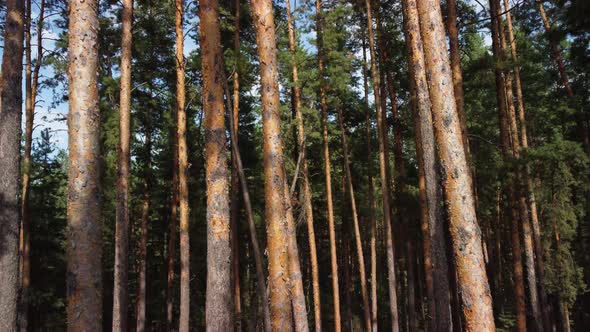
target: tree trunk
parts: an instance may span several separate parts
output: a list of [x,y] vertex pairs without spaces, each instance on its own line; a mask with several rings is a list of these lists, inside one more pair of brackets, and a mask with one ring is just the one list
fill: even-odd
[[[292,103],[296,116],[298,132],[297,133],[299,152],[302,165],[301,171],[303,178],[302,186],[304,210],[308,233],[313,293],[315,332],[321,331],[321,310],[317,253],[313,220],[313,211],[311,199],[312,192],[310,183],[306,147],[306,137],[305,130],[301,108],[301,88],[299,85],[297,64],[295,56],[296,52],[296,45],[294,27],[294,19],[291,14],[291,9],[290,0],[285,1],[286,7],[289,42],[292,66]],[[298,173],[293,176],[298,177]]]
[[[102,264],[99,189],[100,159],[100,112],[98,102],[98,84],[97,80],[98,58],[98,2],[94,0],[70,0],[69,21],[69,105],[68,124],[69,128],[68,202],[67,212],[68,226],[67,311],[68,331],[102,331]],[[8,293],[3,292],[3,299]]]
[[476,216],[471,177],[463,144],[461,127],[456,107],[452,85],[452,80],[441,12],[439,3],[433,0],[418,0],[417,5],[422,39],[424,44],[425,67],[429,73],[429,88],[435,136],[442,170],[446,205],[449,221],[462,304],[465,327],[467,331],[491,331],[495,330],[491,299],[482,251],[481,234]]
[[[242,332],[242,319],[241,296],[239,265],[239,214],[240,210],[239,205],[239,182],[236,159],[232,149],[231,189],[230,220],[232,251],[232,258],[233,264],[232,268],[233,278],[235,322],[235,331]],[[233,117],[233,124],[230,129],[233,131],[237,141],[237,135],[239,123],[239,72],[240,50],[240,0],[235,0],[234,33],[234,45],[235,59],[233,79],[233,107],[231,116]]]
[[0,216],[0,265],[0,315],[0,330],[16,331],[19,276],[19,225],[20,221],[18,196],[19,192],[21,123],[22,115],[22,70],[24,19],[24,0],[6,0],[6,18],[0,87],[0,168],[3,174],[3,179],[0,185],[0,204],[3,210]]
[[402,3],[409,63],[411,99],[414,111],[414,119],[419,177],[419,189],[421,212],[421,228],[423,236],[424,263],[427,297],[428,295],[429,331],[451,331],[453,328],[451,311],[449,277],[446,242],[442,205],[442,190],[440,183],[431,111],[431,104],[428,89],[420,30],[415,0],[404,0]]
[[280,121],[280,104],[278,82],[278,69],[274,19],[273,14],[272,2],[268,0],[251,0],[251,4],[257,40],[261,80],[263,129],[264,141],[263,147],[264,153],[265,199],[266,204],[265,219],[267,223],[270,301],[271,322],[273,330],[292,331],[292,324],[291,300],[289,294],[288,281],[283,277],[289,273],[289,240],[290,234],[286,216],[286,210],[284,158]]
[[336,248],[336,237],[335,233],[332,191],[331,168],[327,122],[328,122],[327,109],[326,91],[324,75],[324,61],[323,38],[323,23],[322,4],[321,0],[316,0],[316,26],[318,57],[318,73],[320,84],[319,92],[320,96],[321,115],[324,162],[324,168],[326,184],[326,193],[328,220],[328,225],[330,248],[333,299],[334,307],[334,328],[335,332],[339,332],[341,328],[340,303],[339,295],[338,274],[338,266]]
[[140,226],[140,239],[138,263],[138,290],[136,308],[136,332],[142,332],[146,330],[146,293],[147,263],[148,221],[149,223],[151,182],[152,174],[151,170],[152,166],[151,161],[152,137],[151,126],[151,110],[147,109],[147,119],[145,125],[145,144],[146,152],[144,168],[144,191],[142,199]]
[[375,46],[375,38],[372,23],[372,13],[370,0],[365,1],[367,17],[367,25],[369,36],[369,47],[371,58],[371,66],[373,89],[375,97],[375,104],[378,129],[379,154],[380,172],[382,194],[383,214],[385,229],[387,262],[389,295],[390,301],[390,311],[392,319],[392,331],[395,332],[399,331],[399,321],[397,303],[397,297],[395,267],[394,243],[391,223],[390,196],[389,198],[390,189],[388,175],[388,158],[386,158],[387,150],[387,137],[386,124],[383,123],[382,108],[379,91],[380,87],[379,78],[377,68]]
[[31,1],[28,0],[26,6],[25,48],[26,52],[25,85],[26,96],[25,103],[26,112],[25,131],[25,146],[24,151],[22,173],[21,210],[21,219],[20,242],[19,250],[20,254],[20,307],[18,315],[19,322],[18,324],[20,331],[28,331],[28,319],[30,276],[30,230],[29,209],[28,205],[29,197],[29,189],[31,161],[32,139],[34,120],[35,107],[37,94],[39,73],[43,58],[42,38],[45,4],[45,0],[41,0],[37,25],[37,55],[35,65],[33,69],[31,55],[32,51],[31,36],[32,17],[31,12]]
[[[169,226],[169,230],[167,266],[167,280],[166,303],[166,331],[170,332],[174,330],[174,289],[175,262],[177,241],[178,203],[179,199],[178,190],[178,148],[176,134],[176,124],[174,130],[171,134],[173,141],[172,148],[173,152],[172,171],[172,185],[171,210]],[[173,118],[176,119],[176,115],[177,109],[174,110]]]
[[186,136],[185,86],[185,76],[184,43],[183,21],[184,11],[184,0],[175,0],[176,14],[175,24],[176,36],[176,115],[178,154],[178,174],[180,241],[180,305],[179,328],[179,332],[188,332],[189,328],[190,312],[190,252],[189,229],[188,189],[187,180],[187,174],[188,166]]
[[[205,136],[206,166],[207,198],[207,272],[206,305],[205,314],[207,331],[231,331],[234,327],[233,321],[234,317],[231,281],[231,249],[228,183],[227,171],[226,142],[226,132],[224,116],[224,73],[220,39],[219,6],[217,0],[202,0],[199,7],[200,30],[200,43],[202,51],[202,68],[204,88]],[[235,131],[233,127],[229,130]]]
[[[265,279],[263,269],[263,262],[262,255],[257,237],[256,228],[251,203],[250,197],[239,149],[236,131],[230,131],[231,144],[232,148],[232,154],[235,158],[239,179],[242,191],[242,195],[253,249],[257,279],[257,287],[263,314],[265,332],[271,332],[271,327],[270,310],[268,304],[268,297],[265,283]],[[228,104],[226,109],[233,109],[227,84],[225,84],[226,101]],[[234,128],[234,117],[227,117],[230,121],[230,127]],[[248,250],[246,252],[248,257]]]
[[[565,66],[563,58],[557,42],[553,39],[551,23],[546,13],[542,0],[536,0],[538,4],[540,15],[542,19],[545,32],[547,36],[552,58],[557,66],[558,72],[566,93],[566,96],[571,99],[574,95]],[[579,129],[581,136],[581,140],[588,156],[590,157],[590,135],[587,120],[584,116],[584,114],[579,114],[577,117]]]
[[339,127],[341,134],[342,153],[344,160],[344,167],[346,176],[347,186],[351,207],[354,233],[357,251],[357,255],[359,266],[359,274],[361,289],[361,294],[366,331],[371,331],[372,326],[369,301],[366,283],[366,276],[364,258],[358,216],[350,167],[350,162],[348,156],[348,148],[346,134],[344,126],[341,105],[337,106]]
[[[113,312],[112,331],[127,331],[128,285],[129,230],[129,187],[130,165],[130,142],[131,80],[132,40],[133,10],[133,0],[124,0],[122,14],[121,72],[120,89],[120,104],[119,135],[117,185],[116,220],[115,247],[114,277],[113,296]],[[141,303],[141,296],[138,296],[138,303]],[[138,316],[138,322],[142,319]],[[138,304],[138,314],[140,307]],[[145,301],[143,307],[145,310]]]
[[[514,290],[516,306],[517,322],[517,331],[526,331],[526,320],[524,287],[520,240],[518,222],[518,214],[513,184],[509,184],[507,188],[512,220],[511,223],[511,230],[512,252],[514,279]],[[510,128],[508,116],[508,107],[510,100],[507,93],[506,82],[506,74],[499,66],[495,70],[497,101],[499,113],[500,135],[503,158],[505,161],[511,158],[511,145]],[[491,26],[492,30],[492,39],[494,58],[496,62],[504,61],[504,53],[502,32],[499,14],[500,14],[499,1],[490,0],[490,14],[492,18]]]
[[363,73],[364,95],[365,117],[365,124],[367,151],[367,177],[368,187],[369,207],[370,239],[371,261],[371,331],[378,332],[378,320],[377,312],[378,308],[377,293],[377,259],[376,236],[376,220],[374,215],[376,207],[374,197],[374,189],[372,163],[373,159],[371,139],[371,112],[369,106],[369,101],[368,96],[369,92],[368,79],[368,70],[366,52],[366,37],[363,29],[362,43],[363,51]]
[[408,331],[416,331],[417,329],[416,305],[415,284],[415,279],[414,266],[416,261],[415,258],[415,249],[410,236],[406,239],[407,261],[407,277],[408,299],[408,303],[407,307],[409,324],[408,325]]

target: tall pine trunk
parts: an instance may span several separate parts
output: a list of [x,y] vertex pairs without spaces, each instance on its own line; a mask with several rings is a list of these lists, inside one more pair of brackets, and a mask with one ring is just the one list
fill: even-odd
[[36,28],[37,38],[36,37],[37,54],[34,69],[32,65],[32,58],[31,29],[32,25],[31,2],[32,1],[28,0],[26,5],[27,11],[25,34],[26,51],[25,86],[26,95],[25,102],[26,113],[25,128],[25,142],[22,171],[21,210],[21,219],[20,242],[19,250],[20,254],[20,307],[18,316],[19,320],[19,329],[22,331],[28,331],[29,321],[28,317],[30,277],[30,239],[29,194],[29,188],[31,165],[32,137],[34,126],[34,117],[38,86],[39,74],[43,59],[43,28],[45,5],[45,0],[41,0],[39,7],[39,14]]
[[397,304],[396,275],[395,272],[395,260],[393,234],[391,221],[390,188],[388,173],[389,165],[387,155],[387,136],[386,123],[383,122],[384,117],[382,114],[384,105],[381,105],[379,76],[377,68],[377,61],[375,49],[375,36],[373,28],[371,4],[370,0],[366,0],[365,2],[369,43],[369,47],[371,58],[371,68],[373,89],[375,97],[375,104],[378,130],[380,174],[382,194],[383,221],[385,228],[387,265],[388,277],[388,284],[390,303],[390,310],[392,322],[392,331],[395,332],[399,331],[399,320]]
[[1,330],[16,331],[19,276],[19,227],[20,221],[18,196],[19,192],[21,123],[22,115],[22,74],[24,19],[24,0],[6,0],[6,18],[4,34],[4,43],[0,87],[0,168],[3,173],[3,179],[0,183],[0,204],[3,210],[0,214],[0,285],[0,325]]
[[234,329],[233,321],[234,317],[231,276],[231,247],[228,180],[227,171],[225,114],[224,103],[224,88],[223,84],[225,80],[220,39],[219,5],[217,0],[204,0],[199,3],[200,35],[200,43],[202,51],[202,68],[204,88],[205,138],[206,166],[207,200],[207,271],[205,315],[207,331],[228,331]]
[[289,292],[289,282],[283,277],[289,273],[289,239],[292,235],[289,231],[287,215],[291,211],[287,211],[285,191],[286,182],[284,167],[284,157],[280,121],[280,103],[278,81],[278,69],[275,30],[272,2],[268,0],[251,0],[251,4],[257,41],[260,66],[262,102],[263,134],[264,138],[263,150],[265,186],[265,200],[266,206],[265,217],[267,224],[270,301],[270,307],[272,330],[292,331],[292,323],[291,300]]
[[[306,136],[301,107],[301,89],[298,77],[298,71],[296,59],[295,20],[291,13],[291,5],[289,0],[286,1],[287,24],[291,57],[292,73],[292,103],[297,122],[297,135],[299,151],[302,167],[301,171],[303,179],[302,185],[304,210],[308,233],[308,238],[310,253],[311,272],[313,293],[313,307],[315,328],[316,332],[321,331],[321,310],[317,253],[313,220],[313,211],[311,199],[312,192],[309,177],[309,168],[307,159],[306,144]],[[298,177],[298,173],[293,176]]]
[[[237,332],[242,332],[242,319],[241,296],[239,265],[239,211],[239,179],[237,167],[236,157],[232,150],[231,187],[230,220],[232,252],[232,274],[234,303],[235,323],[235,328]],[[229,116],[233,117],[233,124],[230,126],[237,141],[237,135],[239,123],[239,77],[240,47],[240,0],[235,0],[234,31],[234,54],[233,93],[233,105],[232,112]]]
[[318,57],[318,73],[320,85],[319,89],[320,99],[322,130],[323,149],[327,207],[331,265],[334,314],[334,331],[339,332],[341,329],[340,301],[339,293],[338,272],[338,262],[336,250],[336,240],[332,191],[331,166],[328,135],[328,122],[326,92],[326,86],[324,75],[324,61],[323,38],[323,22],[322,4],[321,0],[316,0],[316,26]]
[[69,19],[69,48],[68,52],[69,64],[68,74],[69,78],[69,100],[68,131],[69,135],[68,194],[67,217],[68,221],[67,272],[67,313],[68,331],[102,331],[102,262],[99,188],[100,160],[100,113],[98,101],[98,33],[99,29],[98,10],[98,0],[75,0],[70,2]]
[[442,205],[442,189],[440,185],[440,180],[431,111],[431,104],[428,89],[420,30],[415,0],[403,0],[402,4],[410,76],[411,101],[414,112],[415,139],[416,143],[419,177],[419,190],[421,214],[421,228],[423,239],[424,265],[429,316],[428,331],[452,331],[452,323],[449,276],[446,243]]
[[130,124],[131,98],[131,74],[133,7],[133,0],[124,0],[122,14],[121,72],[120,87],[120,104],[119,133],[117,185],[116,220],[113,301],[113,312],[112,331],[127,331],[128,285],[129,227],[129,186],[130,164],[130,139],[131,135]]
[[186,139],[185,80],[184,37],[183,27],[184,5],[184,0],[175,0],[176,13],[175,18],[176,44],[176,123],[177,129],[176,138],[178,146],[178,182],[180,238],[180,305],[179,328],[179,332],[188,332],[189,328],[190,314],[190,256],[189,223],[188,190],[187,178],[188,164]]
[[425,69],[429,72],[428,83],[438,156],[442,170],[446,205],[458,279],[458,286],[460,291],[465,328],[469,331],[495,331],[492,304],[483,256],[479,225],[476,217],[471,175],[465,153],[461,128],[452,86],[452,79],[440,6],[439,2],[432,0],[417,0],[417,5],[425,62]]

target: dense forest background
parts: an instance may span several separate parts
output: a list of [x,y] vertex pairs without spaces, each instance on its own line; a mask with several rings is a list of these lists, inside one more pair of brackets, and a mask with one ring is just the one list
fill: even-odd
[[[583,144],[583,130],[587,131],[590,117],[590,2],[582,0],[554,0],[542,1],[552,29],[545,31],[536,1],[507,1],[513,24],[518,59],[498,59],[493,55],[489,3],[457,1],[457,23],[466,120],[476,208],[492,296],[497,330],[514,331],[516,320],[510,200],[506,187],[519,180],[525,167],[535,196],[540,230],[544,275],[541,282],[557,329],[562,331],[563,309],[573,330],[590,331],[590,149]],[[391,195],[400,330],[424,330],[428,323],[415,126],[401,2],[396,0],[373,1],[373,16],[378,18],[378,65],[386,98],[382,98],[393,179],[394,192],[386,193],[366,180],[369,173],[378,178],[377,120],[372,116],[367,124],[364,110],[374,108],[374,92],[369,78],[376,74],[368,65],[367,20],[359,1],[333,0],[323,2],[324,79],[318,79],[315,1],[295,1],[289,10],[295,24],[296,52],[302,113],[305,123],[305,144],[313,206],[323,327],[330,331],[334,320],[329,235],[324,169],[319,87],[323,80],[326,88],[334,213],[343,328],[362,331],[364,313],[341,134],[347,134],[350,175],[354,187],[368,276],[370,267],[370,218],[374,214],[376,225],[377,323],[385,330],[391,323],[387,282],[386,242],[381,195]],[[146,328],[155,331],[166,329],[166,301],[172,297],[174,318],[178,316],[179,280],[176,274],[171,294],[167,291],[170,224],[177,222],[171,212],[173,203],[176,132],[175,9],[173,1],[134,0],[131,87],[131,147],[129,267],[129,327],[135,327],[143,220],[147,221],[146,298]],[[57,331],[66,329],[66,226],[68,150],[63,139],[67,93],[68,2],[64,0],[32,0],[31,21],[32,49],[42,41],[41,54],[33,51],[32,67],[39,66],[36,107],[43,110],[35,120],[30,165],[28,216],[30,223],[30,282],[28,300],[29,331]],[[119,129],[121,33],[121,2],[112,0],[100,0],[99,7],[100,182],[102,249],[103,329],[109,330],[112,316]],[[261,249],[267,248],[259,70],[255,32],[249,2],[240,1],[241,14],[236,24],[234,0],[220,0],[221,45],[230,89],[234,72],[239,73],[239,127],[237,135]],[[202,57],[197,2],[185,1],[186,100],[190,243],[190,326],[195,330],[205,329],[205,295],[207,271],[207,186],[205,172]],[[300,174],[297,121],[292,104],[292,65],[285,3],[274,3],[278,55],[282,129],[285,152],[285,168],[289,184]],[[505,158],[502,152],[501,126],[497,108],[495,70],[519,67],[529,144],[522,148],[519,158]],[[239,209],[237,247],[242,329],[250,331],[261,329],[262,322],[252,246],[242,196],[235,196]],[[309,321],[313,321],[312,276],[302,188],[295,185],[292,202]],[[552,54],[552,44],[561,51],[573,94],[568,98]],[[6,1],[0,1],[0,23],[5,21]],[[532,309],[527,297],[527,322],[533,327]],[[235,27],[239,27],[239,54],[234,44]],[[179,271],[179,250],[175,247],[174,268]],[[454,317],[458,309],[457,298],[451,298]],[[446,1],[441,2],[443,18],[447,19]],[[365,102],[365,83],[368,77],[368,106]],[[367,137],[373,142],[373,151],[367,151]]]

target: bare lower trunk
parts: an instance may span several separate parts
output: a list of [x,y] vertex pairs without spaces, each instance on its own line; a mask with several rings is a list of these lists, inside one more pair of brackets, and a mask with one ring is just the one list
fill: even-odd
[[190,314],[190,252],[189,229],[188,189],[187,178],[188,165],[187,154],[186,131],[185,90],[185,76],[184,43],[183,21],[184,11],[184,0],[175,0],[176,14],[175,24],[176,36],[176,118],[177,132],[176,136],[178,147],[178,174],[179,208],[180,240],[180,304],[179,327],[179,332],[188,332],[189,328]]
[[365,0],[365,4],[367,16],[367,23],[369,42],[369,47],[371,58],[371,66],[373,89],[375,97],[375,104],[378,127],[379,154],[380,172],[382,195],[383,213],[385,229],[388,278],[388,282],[390,303],[390,311],[392,319],[392,331],[395,332],[399,331],[399,321],[397,303],[397,297],[393,237],[391,222],[390,198],[389,193],[391,193],[388,175],[388,158],[386,158],[387,152],[387,136],[386,125],[383,121],[382,111],[383,113],[380,97],[380,83],[377,68],[375,46],[375,37],[373,29],[371,3],[369,0]]
[[[151,187],[150,183],[151,175],[151,122],[148,118],[146,125],[146,155],[144,173],[144,191],[142,201],[140,227],[140,238],[138,264],[138,290],[136,308],[136,332],[142,332],[146,330],[146,294],[147,262],[147,253],[148,227],[150,208],[150,195]],[[150,116],[148,112],[148,117]]]
[[116,220],[113,301],[113,312],[112,331],[127,331],[128,285],[129,231],[129,186],[130,164],[130,139],[131,135],[130,126],[131,96],[132,25],[133,21],[133,0],[124,0],[123,4],[122,19],[121,70],[120,95],[120,119],[119,127],[120,131],[118,153],[118,166]]
[[68,239],[67,254],[68,260],[67,277],[67,313],[68,331],[102,331],[102,318],[101,237],[99,189],[100,141],[100,114],[98,102],[98,84],[97,80],[98,58],[98,2],[94,0],[70,0],[69,21],[69,104],[68,125],[69,129],[68,199],[67,215],[68,223]]
[[355,197],[350,168],[350,162],[348,156],[348,148],[346,134],[343,124],[342,113],[341,106],[338,106],[338,120],[341,137],[342,150],[344,161],[344,166],[346,177],[346,182],[350,200],[353,223],[353,227],[357,251],[357,257],[359,265],[359,274],[361,289],[361,294],[366,331],[371,331],[371,318],[369,301],[366,283],[366,276],[361,234],[359,224]]
[[417,327],[416,306],[415,275],[414,271],[415,261],[415,249],[411,239],[409,237],[406,241],[407,273],[408,303],[407,307],[408,315],[408,331],[416,331]]
[[[173,309],[174,299],[174,291],[175,261],[177,241],[178,203],[178,149],[175,132],[176,132],[176,126],[174,126],[172,150],[173,150],[172,173],[172,181],[171,185],[172,189],[170,222],[169,223],[169,230],[167,266],[167,280],[166,303],[166,331],[170,331],[174,330],[174,313]],[[174,113],[174,118],[176,118],[176,109]]]
[[324,156],[324,169],[326,184],[326,193],[328,220],[328,225],[330,248],[333,299],[334,311],[334,331],[339,332],[341,329],[340,303],[338,279],[338,266],[336,248],[336,237],[335,233],[332,191],[331,166],[328,137],[327,119],[327,104],[325,87],[324,70],[323,30],[323,22],[322,5],[321,0],[316,0],[316,26],[318,57],[318,73],[320,84],[320,97],[322,124],[323,154]]
[[286,210],[284,159],[283,146],[281,137],[280,114],[280,104],[278,82],[278,65],[272,2],[268,0],[251,0],[251,4],[257,40],[261,79],[263,128],[264,142],[263,146],[264,154],[265,196],[266,207],[265,218],[267,225],[267,237],[269,269],[270,307],[272,328],[275,330],[292,331],[292,314],[288,283],[284,276],[288,274],[289,260],[289,239],[292,235],[289,231],[286,215]]
[[482,251],[481,234],[476,215],[472,186],[472,180],[463,143],[461,127],[455,101],[448,53],[446,47],[440,4],[433,0],[417,0],[417,7],[419,16],[421,35],[424,44],[425,66],[430,75],[428,81],[437,150],[442,170],[446,205],[452,241],[462,305],[465,328],[469,331],[494,331],[495,327],[492,309],[492,304]]
[[19,225],[20,221],[18,200],[20,169],[20,150],[22,107],[22,71],[24,22],[23,18],[24,10],[24,0],[8,0],[5,2],[6,8],[6,16],[0,86],[0,168],[4,176],[0,184],[0,204],[2,211],[0,218],[0,292],[0,330],[16,331],[19,276]]

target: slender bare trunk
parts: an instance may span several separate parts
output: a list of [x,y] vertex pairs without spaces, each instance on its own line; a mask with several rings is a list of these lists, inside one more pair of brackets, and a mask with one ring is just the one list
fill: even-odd
[[369,42],[369,47],[371,58],[371,66],[373,89],[375,97],[375,104],[378,129],[379,154],[380,172],[382,194],[383,216],[383,222],[385,226],[386,247],[388,278],[389,295],[390,301],[390,311],[392,319],[392,331],[396,332],[399,331],[399,321],[397,303],[394,245],[391,221],[390,196],[390,189],[388,175],[388,158],[386,158],[387,150],[387,136],[386,125],[383,121],[382,108],[380,97],[380,85],[377,67],[377,61],[375,49],[375,36],[373,28],[372,18],[371,1],[366,0],[365,3],[367,18],[367,23]]
[[6,18],[4,34],[4,43],[0,84],[0,167],[3,173],[3,179],[0,185],[0,205],[2,209],[0,216],[0,285],[0,325],[0,330],[16,331],[19,276],[19,228],[20,220],[18,199],[20,170],[20,150],[22,107],[22,74],[24,19],[24,0],[6,0]]
[[32,24],[31,1],[27,0],[26,8],[25,45],[26,56],[25,63],[25,90],[26,94],[25,103],[26,113],[25,128],[25,140],[24,155],[22,159],[23,166],[21,200],[21,219],[20,242],[19,248],[20,256],[20,307],[18,316],[19,322],[18,324],[21,331],[28,331],[28,318],[30,273],[30,230],[29,209],[28,205],[29,199],[29,188],[31,165],[32,135],[33,131],[35,107],[37,94],[39,73],[43,58],[42,35],[44,18],[45,0],[41,0],[39,7],[39,13],[36,32],[37,54],[34,69],[32,65],[32,57],[31,30]]
[[286,216],[288,212],[286,207],[285,186],[284,157],[280,121],[280,104],[278,82],[278,66],[272,1],[266,0],[251,0],[251,4],[257,40],[261,79],[263,131],[264,139],[263,149],[264,153],[265,197],[266,206],[265,217],[267,224],[270,301],[271,321],[273,330],[292,331],[292,316],[288,281],[283,277],[289,273],[289,237],[293,235],[290,233]]
[[184,0],[175,0],[176,14],[175,24],[176,36],[176,115],[178,154],[178,174],[180,241],[180,305],[179,328],[179,332],[188,332],[189,328],[190,312],[190,256],[189,223],[188,192],[187,177],[188,166],[186,136],[185,86],[184,34],[183,30]]
[[331,166],[329,147],[327,121],[327,108],[326,91],[324,73],[323,27],[323,23],[322,4],[321,0],[316,0],[316,26],[318,57],[318,73],[320,84],[320,100],[322,123],[323,155],[324,153],[324,168],[326,183],[326,193],[330,250],[332,278],[332,285],[334,309],[334,331],[339,332],[341,329],[340,302],[339,296],[338,275],[338,266],[336,248],[336,237],[335,233],[332,191]]
[[342,151],[344,160],[344,166],[346,178],[346,183],[350,200],[353,223],[353,227],[357,251],[357,257],[359,265],[359,274],[361,289],[361,294],[366,331],[370,331],[372,326],[369,301],[366,282],[366,276],[364,258],[358,216],[350,167],[350,163],[348,155],[348,148],[346,134],[343,122],[341,105],[337,106],[339,127],[341,134]]
[[[256,229],[250,197],[239,149],[236,131],[230,131],[231,144],[232,148],[232,154],[235,158],[242,194],[244,206],[254,253],[255,266],[257,278],[257,288],[263,313],[264,325],[264,332],[271,332],[271,325],[270,312],[263,268],[263,262],[262,255],[257,237]],[[226,101],[228,104],[226,109],[233,109],[227,84],[225,84]],[[230,127],[234,128],[234,117],[227,117],[230,121]],[[248,257],[249,251],[246,251]],[[253,315],[255,320],[256,314]]]
[[130,163],[130,141],[131,81],[132,39],[133,9],[133,0],[124,0],[122,14],[121,72],[120,89],[120,104],[118,164],[115,247],[114,277],[113,296],[113,316],[112,327],[113,331],[127,331],[128,285],[129,227],[129,185]]
[[98,2],[94,0],[70,0],[69,21],[69,67],[68,71],[69,81],[69,104],[68,125],[69,129],[68,200],[67,214],[68,224],[68,241],[67,254],[68,260],[67,303],[68,331],[102,331],[102,318],[101,237],[99,189],[100,141],[100,114],[98,102],[98,84],[97,80],[98,58]]
[[[305,130],[301,108],[301,89],[298,78],[298,70],[295,55],[296,51],[295,30],[294,26],[295,22],[295,18],[291,14],[291,5],[289,0],[285,1],[286,7],[287,19],[290,53],[291,53],[292,75],[292,103],[296,117],[297,123],[297,134],[300,158],[302,165],[301,169],[303,180],[302,185],[304,210],[308,233],[312,280],[314,307],[313,305],[315,329],[317,331],[321,331],[321,310],[317,253],[313,220],[313,212],[311,198],[311,190],[306,149],[305,144]],[[297,177],[298,173],[293,176]]]
[[494,331],[495,327],[492,309],[492,304],[482,251],[481,234],[477,221],[472,186],[472,180],[463,144],[461,127],[455,101],[448,53],[446,47],[440,4],[433,0],[416,0],[424,49],[425,67],[429,73],[429,90],[437,149],[443,176],[445,200],[449,222],[462,305],[465,328],[469,331]]
[[147,118],[145,125],[145,145],[146,151],[144,169],[144,190],[142,200],[140,227],[140,238],[138,264],[138,290],[136,308],[136,332],[142,332],[146,330],[146,305],[147,253],[148,231],[148,227],[150,208],[151,176],[152,178],[151,167],[152,169],[151,160],[152,139],[151,124],[151,109],[147,109]]
[[409,237],[406,239],[407,261],[407,275],[408,301],[407,305],[408,317],[408,331],[416,331],[417,327],[416,306],[415,275],[414,270],[416,261],[415,258],[415,249],[411,239]]
[[[172,171],[172,181],[171,185],[172,189],[170,222],[169,223],[169,230],[167,266],[167,280],[166,303],[166,331],[170,331],[174,330],[174,314],[173,310],[174,302],[174,295],[175,261],[177,241],[178,203],[179,199],[178,194],[178,148],[176,134],[176,124],[174,130],[171,134],[173,141],[172,148],[173,152]],[[174,111],[173,118],[176,118],[176,108]]]
[[[235,328],[237,332],[242,332],[242,319],[241,296],[239,265],[239,211],[239,182],[236,159],[232,149],[231,189],[230,218],[232,249],[232,260],[233,264],[232,268],[233,278],[235,322]],[[233,117],[233,124],[230,129],[233,131],[237,141],[237,135],[239,123],[239,72],[240,50],[240,0],[235,0],[234,33],[234,45],[235,59],[233,79],[233,107],[231,116]]]

